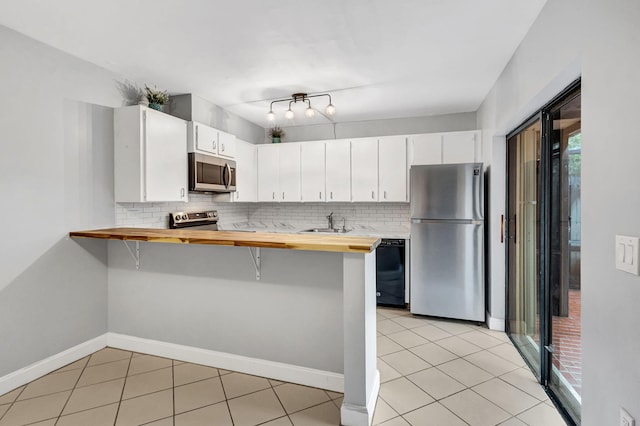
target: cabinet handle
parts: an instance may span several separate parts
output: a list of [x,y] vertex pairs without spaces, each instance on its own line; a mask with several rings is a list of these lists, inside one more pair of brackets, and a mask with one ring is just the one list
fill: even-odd
[[372,196],[371,195],[372,199],[375,199],[375,195],[374,191],[371,192]]
[[183,188],[181,188],[181,192],[180,195],[181,193],[181,198],[184,198],[185,194],[185,189]]
[[225,145],[223,144],[221,144],[221,151],[224,152],[225,150]]
[[330,195],[330,199],[333,199],[333,194],[331,190]]
[[275,192],[272,192],[272,199],[275,200]]
[[322,200],[322,193],[320,190],[319,195],[319,199]]
[[282,200],[286,199],[285,198],[285,192],[282,192]]
[[217,149],[217,144],[215,140],[213,142],[213,149]]
[[385,191],[383,192],[384,196],[383,194],[384,199],[387,199],[387,192]]

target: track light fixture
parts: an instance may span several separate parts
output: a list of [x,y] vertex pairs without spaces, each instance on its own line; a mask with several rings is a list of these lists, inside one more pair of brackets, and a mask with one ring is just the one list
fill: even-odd
[[309,95],[305,93],[293,93],[290,98],[276,100],[271,102],[269,111],[267,114],[267,118],[270,122],[275,120],[275,115],[273,108],[274,103],[283,102],[289,102],[289,107],[285,114],[285,118],[290,120],[294,118],[295,115],[292,109],[292,104],[299,102],[307,102],[307,107],[305,110],[305,117],[311,118],[315,116],[315,111],[311,106],[311,102],[310,98],[325,96],[329,98],[329,102],[325,109],[325,114],[329,116],[334,115],[336,111],[335,107],[332,103],[331,96],[328,94],[319,94]]

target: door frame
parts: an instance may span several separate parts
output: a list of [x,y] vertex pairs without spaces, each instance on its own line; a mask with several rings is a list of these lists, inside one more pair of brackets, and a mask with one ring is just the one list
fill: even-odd
[[[576,422],[549,386],[549,382],[552,366],[552,354],[550,347],[553,341],[552,331],[550,267],[551,269],[551,176],[552,148],[551,133],[552,129],[551,112],[581,94],[581,78],[578,78],[513,130],[506,135],[506,174],[507,178],[505,191],[506,197],[505,204],[506,230],[510,231],[509,190],[508,183],[510,178],[509,173],[510,167],[509,140],[540,119],[541,126],[540,157],[540,179],[538,183],[540,192],[539,209],[540,220],[539,231],[540,248],[539,253],[538,288],[538,298],[540,329],[540,382],[546,392],[567,422],[571,425],[576,425]],[[505,330],[508,336],[531,370],[536,371],[515,343],[511,335],[510,324],[509,282],[511,271],[509,263],[510,235],[507,235],[505,247],[505,319]]]

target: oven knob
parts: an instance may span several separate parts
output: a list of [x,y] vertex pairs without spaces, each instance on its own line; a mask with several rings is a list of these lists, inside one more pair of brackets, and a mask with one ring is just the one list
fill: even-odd
[[212,212],[208,212],[207,215],[209,217],[214,217],[214,213]]
[[183,214],[181,218],[184,220],[188,219],[187,218],[187,216],[185,213],[184,216]]

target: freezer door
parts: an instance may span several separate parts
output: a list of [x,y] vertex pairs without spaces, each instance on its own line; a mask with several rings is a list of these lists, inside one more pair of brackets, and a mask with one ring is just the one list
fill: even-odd
[[410,170],[411,218],[437,219],[469,219],[482,220],[484,213],[484,195],[483,170],[482,163],[470,163],[466,164],[427,165],[417,166],[412,166]]
[[426,221],[411,221],[411,246],[410,303],[411,313],[484,322],[485,318],[484,285],[484,225],[480,222],[457,223]]

